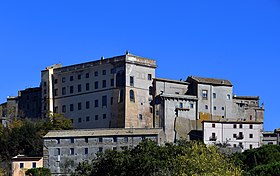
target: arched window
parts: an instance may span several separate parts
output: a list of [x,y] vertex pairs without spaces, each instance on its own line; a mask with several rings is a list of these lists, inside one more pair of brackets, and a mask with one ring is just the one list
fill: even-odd
[[132,90],[130,90],[130,100],[131,102],[135,102],[135,98],[134,91]]

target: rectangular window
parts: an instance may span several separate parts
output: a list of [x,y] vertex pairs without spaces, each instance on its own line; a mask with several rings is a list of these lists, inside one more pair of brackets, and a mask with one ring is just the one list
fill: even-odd
[[251,123],[249,126],[250,129],[253,129],[253,125]]
[[74,148],[70,148],[70,155],[74,155]]
[[113,105],[113,97],[111,97],[111,99],[110,104]]
[[128,137],[124,137],[124,142],[128,143],[126,142],[128,142]]
[[88,115],[86,118],[87,123],[89,120],[90,122],[90,117]]
[[206,90],[202,90],[202,97],[203,99],[207,99],[208,97],[208,91]]
[[82,91],[81,84],[78,84],[78,92],[81,92]]
[[99,147],[98,152],[103,152],[103,148],[101,147]]
[[66,93],[66,87],[63,87],[62,90],[62,95],[65,95]]
[[105,106],[107,106],[107,96],[102,96],[102,107]]
[[24,163],[20,163],[20,168],[24,168]]
[[124,97],[124,93],[123,89],[121,89],[119,95],[119,101],[120,103],[123,102]]
[[72,86],[70,86],[70,92],[71,94],[74,93],[74,87]]
[[82,119],[80,118],[78,118],[78,123],[81,123],[82,121]]
[[88,138],[85,138],[85,143],[88,143]]
[[66,80],[66,78],[64,77],[62,77],[62,82],[63,84]]
[[89,78],[89,75],[91,74],[87,73],[86,74],[86,78]]
[[183,103],[180,102],[179,105],[180,108],[183,108]]
[[86,83],[86,89],[87,91],[90,90],[90,84],[88,83]]
[[32,162],[32,168],[36,168],[36,162]]
[[227,98],[228,101],[229,99],[230,101],[231,97],[228,93]]
[[106,75],[106,70],[103,70],[102,73],[102,75]]
[[70,138],[70,142],[73,143],[74,143],[74,138]]
[[106,80],[103,80],[102,83],[102,88],[106,88]]
[[207,110],[208,109],[208,105],[205,105],[205,109]]
[[82,108],[82,103],[80,101],[78,104],[78,110],[81,110]]
[[106,119],[106,114],[103,114],[103,119]]
[[213,122],[212,127],[213,128],[215,128],[215,124]]
[[237,125],[235,124],[233,124],[233,128],[237,128]]
[[117,143],[115,142],[117,142],[117,137],[113,137],[113,142]]
[[95,115],[95,120],[98,120],[98,115]]
[[74,79],[74,77],[72,76],[70,76],[70,81],[73,81]]
[[150,74],[148,74],[148,80],[152,80],[152,75]]
[[253,134],[249,134],[249,138],[253,138]]
[[233,134],[233,138],[237,138],[237,134]]
[[223,107],[220,109],[224,110],[226,108]]
[[134,77],[132,76],[130,76],[130,86],[134,86]]
[[54,111],[54,113],[58,113],[58,106],[55,106]]
[[54,154],[58,156],[61,155],[61,149],[60,148],[56,148],[56,153]]
[[243,125],[241,124],[239,124],[239,128],[243,128]]
[[95,100],[95,107],[98,107],[98,100]]
[[216,93],[213,93],[213,99],[216,99]]
[[143,118],[142,114],[139,114],[139,119],[142,120],[143,120]]
[[95,71],[94,74],[95,77],[98,76],[98,71]]
[[114,87],[114,79],[111,79],[111,87]]
[[216,110],[216,106],[214,106],[214,110]]
[[60,144],[60,139],[58,138],[57,140],[57,144]]
[[90,101],[86,101],[86,109],[89,109],[90,107]]
[[253,145],[251,143],[249,146],[250,149],[253,149]]
[[80,74],[77,76],[78,80],[82,79],[81,78],[81,75]]
[[70,104],[70,111],[74,111],[74,104]]
[[54,79],[54,84],[57,84],[58,83],[58,79]]
[[66,113],[66,105],[63,105],[62,108],[62,112],[65,113]]
[[87,149],[86,147],[84,152],[86,156],[88,153],[88,148]]
[[95,81],[94,85],[95,89],[98,89],[98,81]]
[[[57,96],[58,96],[58,89],[55,89],[54,91],[54,95]],[[45,91],[45,90],[44,89],[44,91]]]
[[99,137],[101,138],[98,138],[99,143],[102,143],[103,142],[103,138]]
[[194,108],[194,104],[192,102],[190,105],[191,110],[192,109]]

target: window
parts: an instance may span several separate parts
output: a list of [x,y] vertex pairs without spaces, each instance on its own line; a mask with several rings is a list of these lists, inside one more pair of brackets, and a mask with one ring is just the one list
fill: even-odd
[[86,109],[89,109],[90,107],[90,101],[86,101]]
[[74,155],[74,148],[70,148],[70,155]]
[[243,128],[243,125],[241,124],[239,124],[239,128]]
[[88,115],[86,118],[87,123],[89,120],[90,122],[90,117]]
[[98,152],[103,152],[103,148],[101,147],[99,147]]
[[57,84],[58,83],[58,79],[54,79],[54,84]]
[[208,98],[208,94],[207,90],[203,90],[202,93],[202,97],[203,99],[207,99]]
[[98,115],[95,115],[95,120],[98,120]]
[[66,113],[66,105],[63,105],[62,108],[62,112],[65,113]]
[[80,118],[78,118],[78,123],[81,123],[82,121],[82,119]]
[[81,75],[80,74],[77,76],[78,80],[82,79],[81,78]]
[[253,129],[253,125],[251,123],[249,126],[250,129]]
[[24,163],[20,163],[20,168],[24,168]]
[[213,93],[213,99],[216,99],[216,93]]
[[74,138],[70,138],[70,142],[73,143],[74,143]]
[[205,105],[205,109],[207,110],[208,109],[208,105]]
[[65,95],[66,93],[66,87],[63,87],[62,90],[62,95]]
[[88,83],[86,83],[86,90],[88,91],[90,88],[90,84]]
[[65,77],[62,77],[62,82],[63,84],[66,80]]
[[59,156],[61,153],[61,152],[60,148],[56,148],[56,152],[55,155]]
[[250,149],[253,149],[253,145],[251,143],[249,146]]
[[237,138],[237,134],[233,134],[233,138]]
[[74,91],[74,87],[72,86],[70,86],[70,93],[72,94]]
[[113,151],[116,151],[117,149],[117,147],[113,147]]
[[128,143],[126,142],[128,142],[128,137],[124,137],[124,142]]
[[44,90],[44,94],[47,94],[47,90],[45,88]]
[[95,100],[95,107],[98,107],[98,100]]
[[75,80],[73,78],[75,77],[71,76],[70,77],[70,81],[71,81]]
[[249,138],[253,138],[253,134],[249,134]]
[[229,99],[230,101],[231,97],[228,93],[227,98],[228,101]]
[[139,114],[139,119],[142,120],[143,118],[142,114]]
[[251,114],[250,116],[250,120],[254,119],[253,118]]
[[152,75],[150,74],[148,74],[148,80],[152,80]]
[[216,110],[216,106],[214,106],[214,110]]
[[106,70],[103,70],[102,73],[102,75],[106,75]]
[[60,144],[60,139],[58,138],[57,140],[57,144]]
[[70,104],[70,111],[74,111],[74,104]]
[[132,76],[130,76],[130,86],[134,86],[134,77]]
[[237,128],[237,125],[235,124],[233,124],[233,128]]
[[106,114],[103,114],[103,119],[106,119]]
[[150,113],[153,113],[153,108],[152,107],[148,108],[150,109]]
[[114,87],[114,79],[111,79],[111,86]]
[[107,107],[107,96],[105,95],[106,96],[102,96],[102,107],[105,106]]
[[132,90],[130,90],[130,102],[135,102],[135,100],[134,91]]
[[98,71],[95,71],[94,74],[95,77],[98,76]]
[[58,113],[58,106],[57,106],[54,108],[54,112],[57,113]]
[[179,104],[179,108],[183,108],[183,103],[181,101]]
[[213,122],[212,127],[213,128],[215,128],[215,124]]
[[88,138],[85,138],[85,143],[88,143]]
[[81,84],[78,84],[78,92],[81,92],[82,91]]
[[223,107],[220,109],[224,110],[226,108]]
[[110,104],[113,105],[113,97],[111,97],[111,99]]
[[98,81],[95,81],[94,85],[95,89],[98,89]]
[[88,153],[88,148],[85,148],[84,153],[86,156]]
[[78,110],[81,110],[82,108],[82,103],[80,101],[78,104]]
[[113,137],[113,142],[117,142],[117,137]]
[[114,74],[115,73],[115,69],[113,67],[110,71],[111,74]]
[[103,80],[102,83],[102,88],[106,88],[106,80]]
[[44,87],[48,86],[47,85],[46,81],[45,83],[44,81]]
[[89,78],[89,75],[91,74],[87,73],[86,74],[86,78]]
[[194,104],[192,102],[190,105],[191,110],[192,109],[194,108]]
[[[54,95],[57,96],[58,96],[58,89],[55,89],[54,91]],[[45,91],[45,90],[44,89],[44,91]]]
[[36,162],[32,162],[32,168],[36,168]]
[[103,142],[103,138],[99,137],[101,138],[98,138],[99,143],[102,143]]

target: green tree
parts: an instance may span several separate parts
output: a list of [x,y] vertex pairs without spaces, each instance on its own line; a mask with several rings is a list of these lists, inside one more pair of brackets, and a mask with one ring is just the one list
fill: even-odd
[[24,173],[29,176],[29,175],[32,176],[51,176],[51,173],[49,169],[47,168],[31,168],[33,169],[29,169]]
[[45,125],[48,131],[49,130],[68,130],[73,128],[72,125],[72,124],[71,120],[65,117],[61,114],[53,113],[55,114],[50,114],[48,115],[48,119]]

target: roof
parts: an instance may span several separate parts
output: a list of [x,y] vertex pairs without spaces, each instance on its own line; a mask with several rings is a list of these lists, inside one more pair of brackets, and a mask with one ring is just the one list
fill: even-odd
[[152,80],[158,81],[167,82],[179,84],[189,85],[191,83],[185,82],[187,81],[174,80],[162,78],[155,78]]
[[33,156],[31,157],[23,155],[18,155],[14,157],[13,156],[12,161],[38,161],[44,158],[41,156]]
[[231,120],[205,120],[201,122],[204,123],[206,122],[211,123],[227,123],[232,124],[236,123],[241,124],[263,124],[263,122],[251,121],[245,121]]
[[56,130],[50,131],[42,138],[55,138],[59,137],[63,138],[70,137],[84,137],[105,136],[125,136],[130,135],[128,136],[139,135],[156,135],[162,132],[162,129],[160,128],[132,128],[120,128],[118,129],[86,129],[66,130]]
[[233,96],[234,99],[238,99],[247,100],[259,100],[259,96]]
[[189,95],[173,94],[169,94],[163,93],[164,94],[160,94],[160,97],[169,98],[175,98],[182,99],[193,100],[197,100],[199,99],[195,96]]
[[189,76],[187,80],[192,79],[199,83],[205,84],[218,85],[229,86],[233,86],[231,82],[228,80],[223,79],[211,78],[206,78],[194,76]]

